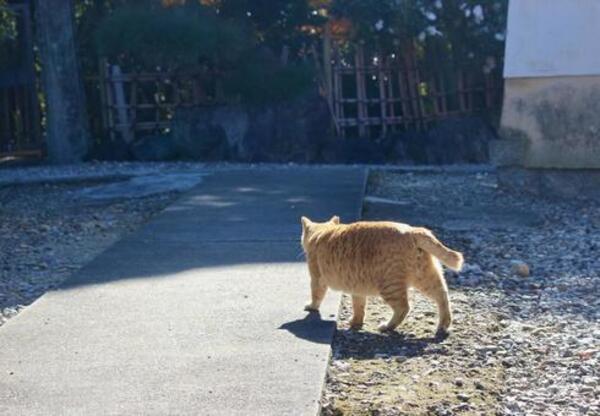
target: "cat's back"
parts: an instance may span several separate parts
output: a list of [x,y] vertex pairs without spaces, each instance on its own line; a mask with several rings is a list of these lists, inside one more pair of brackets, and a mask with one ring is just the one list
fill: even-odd
[[399,246],[411,245],[413,240],[411,236],[417,229],[406,224],[387,221],[361,221],[350,224],[341,224],[334,227],[329,230],[329,235],[326,237],[328,249],[338,253],[343,252],[347,254],[354,254],[359,252],[363,254],[374,252],[381,252],[382,249],[397,249],[402,248]]
[[358,222],[350,224],[341,224],[328,229],[316,251],[320,268],[329,286],[338,290],[344,290],[350,293],[376,294],[379,281],[386,276],[386,272],[392,269],[401,271],[410,266],[401,258],[414,258],[416,254],[416,246],[411,236],[414,228],[405,224],[382,221],[380,222]]
[[335,234],[335,237],[341,240],[350,240],[354,239],[367,240],[374,242],[402,239],[411,235],[415,230],[415,228],[407,224],[388,221],[360,221],[350,224],[343,224],[339,225],[339,232]]

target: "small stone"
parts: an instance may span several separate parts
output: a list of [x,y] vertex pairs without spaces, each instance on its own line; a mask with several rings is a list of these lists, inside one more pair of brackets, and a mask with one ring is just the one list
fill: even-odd
[[591,350],[586,350],[578,352],[578,355],[580,359],[585,360],[589,359],[595,354],[599,351],[598,350],[590,349]]
[[470,396],[464,393],[458,393],[457,396],[458,399],[464,402],[466,402],[470,400]]
[[530,269],[527,263],[518,260],[514,260],[512,261],[511,262],[511,269],[512,273],[517,275],[521,277],[529,277],[530,275]]

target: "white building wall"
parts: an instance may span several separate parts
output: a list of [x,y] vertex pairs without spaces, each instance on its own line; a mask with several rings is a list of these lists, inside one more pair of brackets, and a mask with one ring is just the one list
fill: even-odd
[[509,8],[504,76],[508,78],[560,76],[600,75],[600,0],[510,0]]

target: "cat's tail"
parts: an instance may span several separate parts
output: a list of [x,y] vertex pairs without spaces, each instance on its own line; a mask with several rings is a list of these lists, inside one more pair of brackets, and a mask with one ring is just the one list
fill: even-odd
[[456,271],[461,271],[463,264],[463,257],[462,253],[450,249],[445,246],[428,230],[424,228],[418,228],[414,234],[417,246],[435,257],[448,267]]

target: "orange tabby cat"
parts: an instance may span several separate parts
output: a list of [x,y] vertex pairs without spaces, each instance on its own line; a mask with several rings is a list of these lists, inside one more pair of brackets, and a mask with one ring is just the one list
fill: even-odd
[[306,254],[311,280],[312,301],[304,308],[312,311],[318,309],[328,288],[352,294],[353,310],[352,327],[362,327],[365,312],[366,296],[379,295],[393,308],[393,315],[389,321],[380,325],[379,331],[394,330],[405,318],[410,308],[407,291],[412,286],[437,303],[439,314],[438,335],[446,334],[452,320],[447,288],[440,263],[459,271],[464,263],[462,254],[447,248],[427,229],[391,222],[359,222],[351,224],[340,224],[339,217],[335,216],[326,223],[317,223],[302,216],[302,245]]

